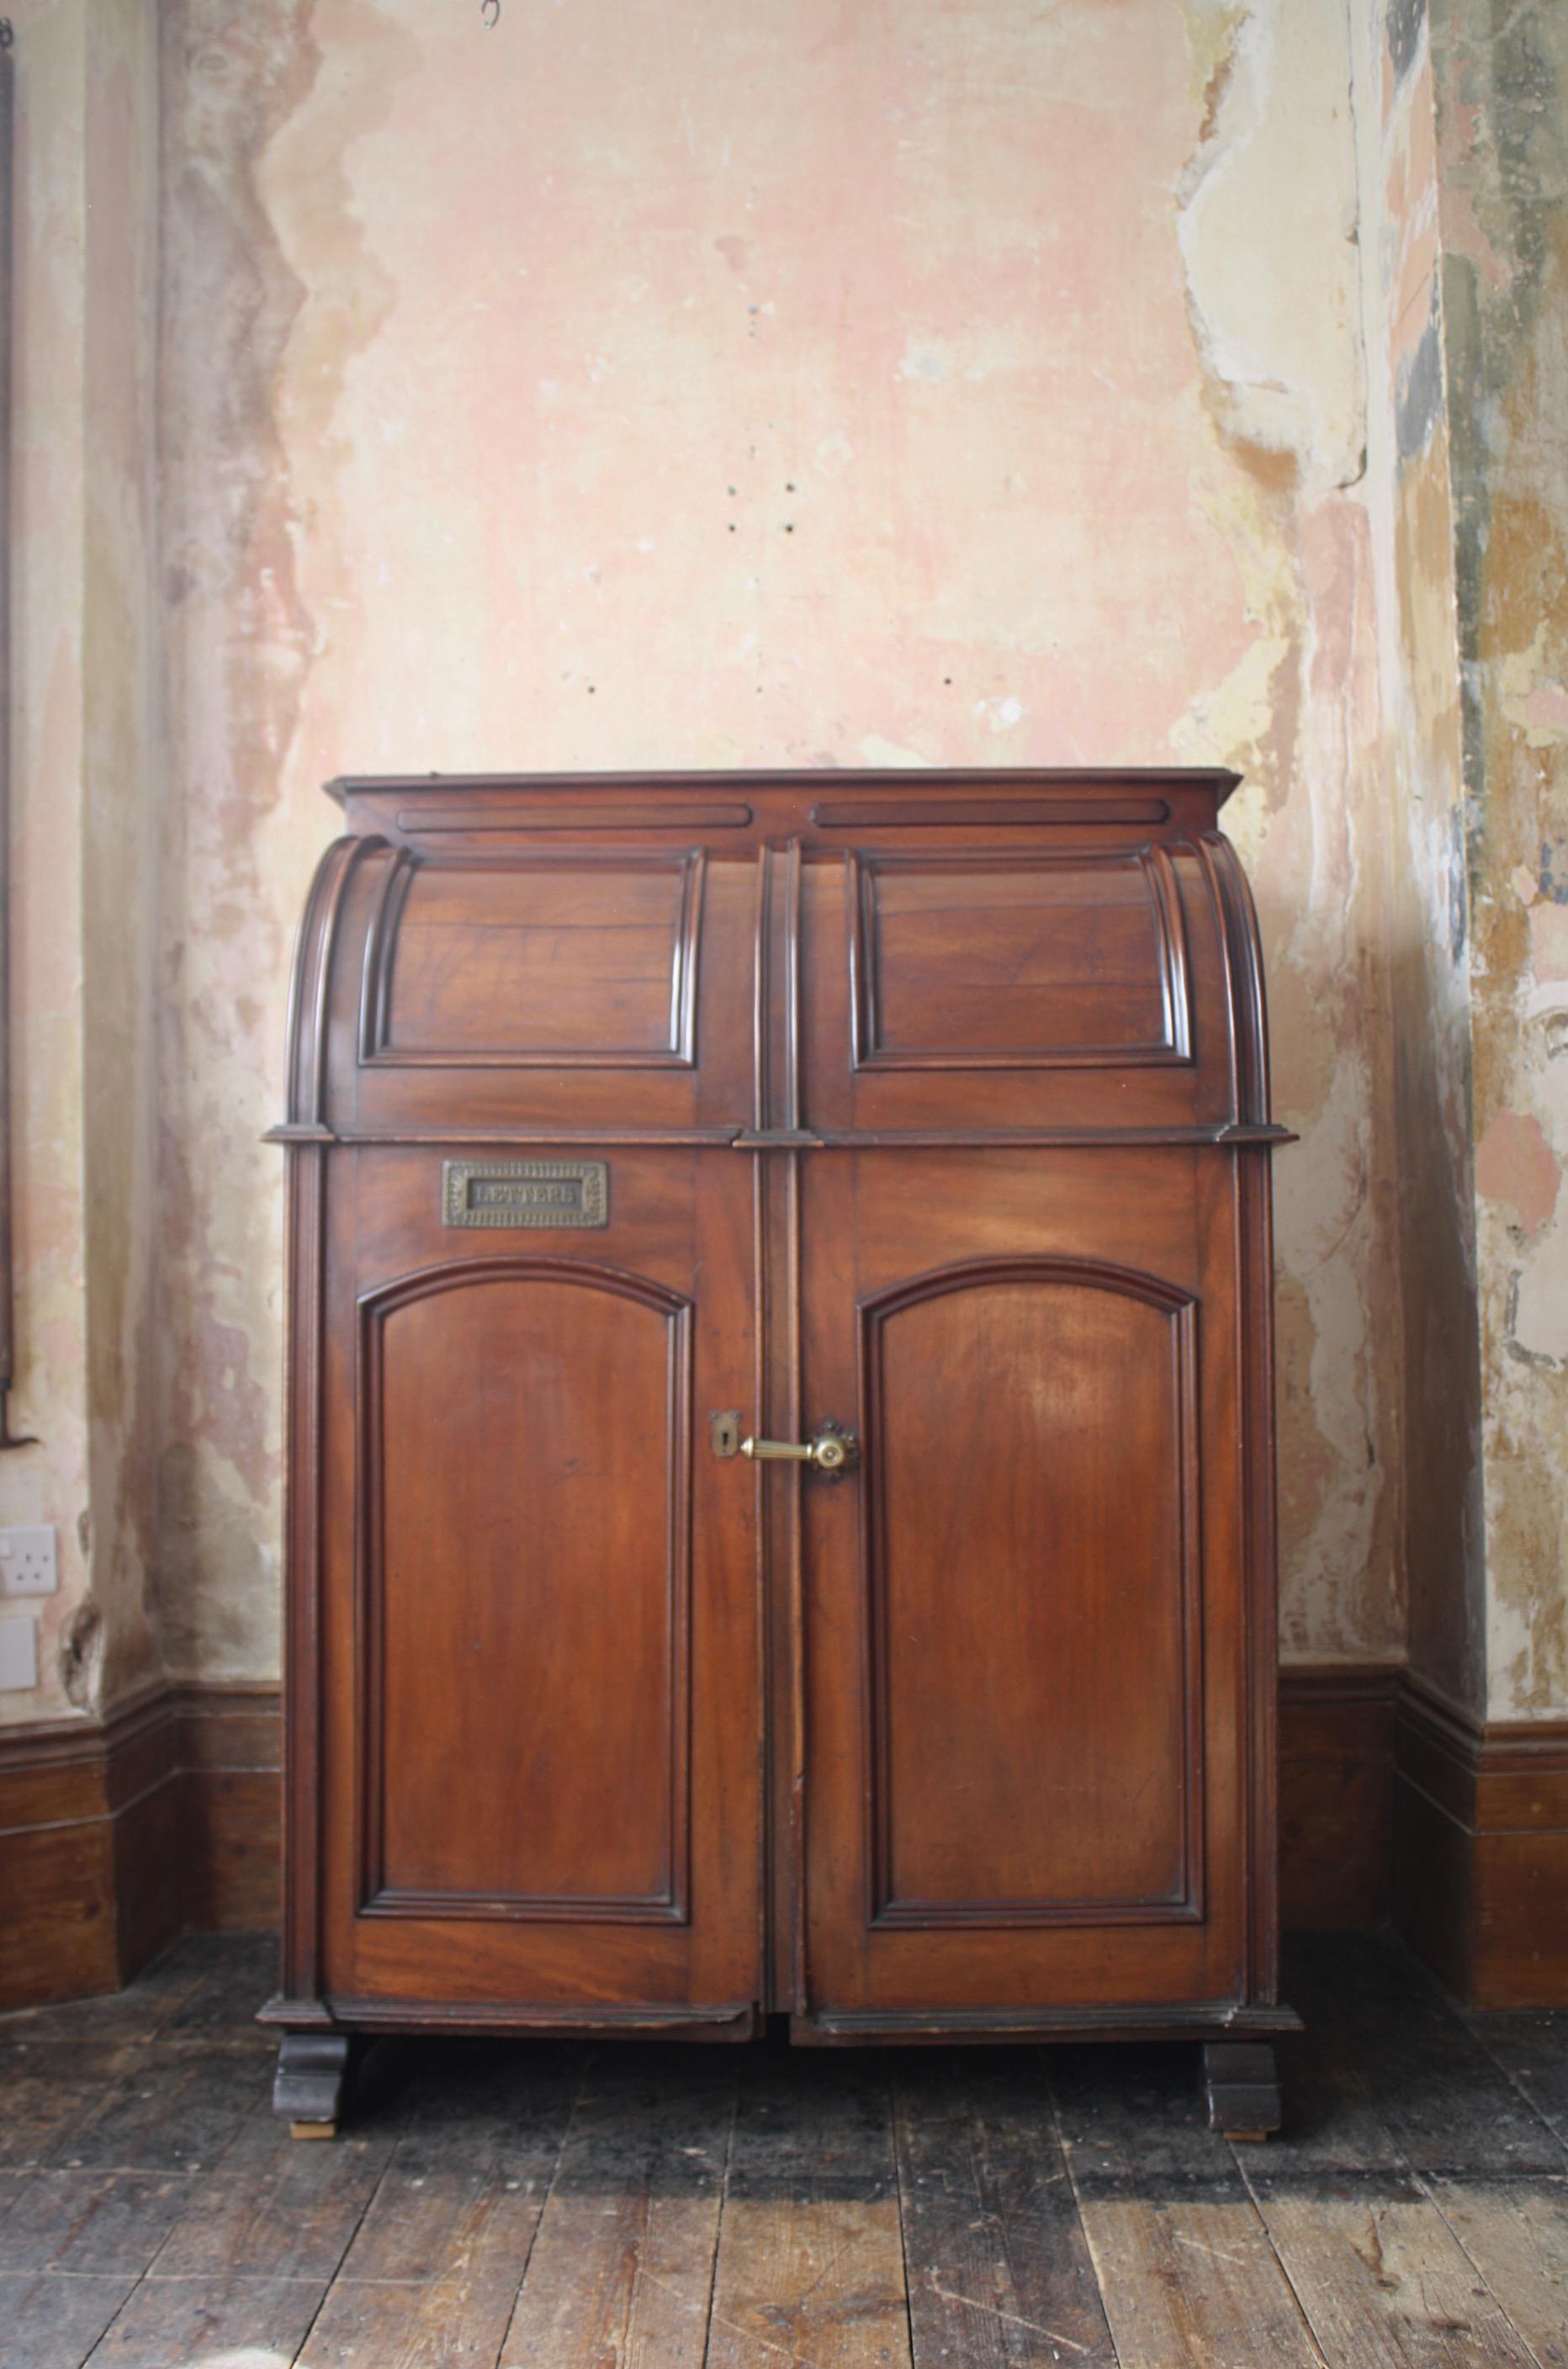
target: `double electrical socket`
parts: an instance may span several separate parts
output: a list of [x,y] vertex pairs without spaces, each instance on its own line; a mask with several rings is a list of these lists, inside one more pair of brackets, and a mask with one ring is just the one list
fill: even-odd
[[[58,1585],[56,1530],[52,1524],[0,1528],[0,1598],[34,1597],[53,1594]],[[29,1690],[38,1683],[38,1622],[33,1617],[0,1619],[0,1691]]]
[[0,1528],[0,1597],[42,1596],[54,1593],[58,1584],[56,1533],[53,1524]]

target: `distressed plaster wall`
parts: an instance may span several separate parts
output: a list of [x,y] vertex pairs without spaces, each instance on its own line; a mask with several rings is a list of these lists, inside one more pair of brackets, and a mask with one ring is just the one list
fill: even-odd
[[1562,1184],[1568,1155],[1568,12],[1546,0],[1502,8],[1486,0],[1433,0],[1443,316],[1448,390],[1462,719],[1466,867],[1470,908],[1478,1278],[1482,1371],[1488,1690],[1492,1715],[1513,1717],[1568,1709],[1568,1206]]
[[[1188,9],[1187,38],[1204,72],[1200,139],[1177,189],[1177,229],[1214,452],[1192,495],[1224,534],[1249,629],[1242,655],[1226,676],[1201,686],[1171,739],[1184,753],[1225,756],[1250,777],[1230,825],[1252,864],[1269,952],[1276,1105],[1303,1142],[1277,1164],[1282,1641],[1287,1659],[1396,1655],[1404,1637],[1397,1525],[1397,1276],[1387,1253],[1393,1220],[1383,815],[1377,791],[1379,676],[1366,486],[1366,370],[1362,337],[1353,66],[1348,16],[1315,6]],[[1103,679],[1106,732],[1114,731],[1110,670]]]
[[0,1722],[108,1708],[155,1676],[267,1677],[279,1665],[281,1191],[260,1133],[280,1110],[288,944],[331,813],[316,784],[339,769],[1217,761],[1249,776],[1230,816],[1256,882],[1270,959],[1279,1113],[1304,1139],[1278,1162],[1282,1646],[1288,1660],[1401,1658],[1469,1708],[1511,1718],[1568,1709],[1568,11],[1544,1],[1246,0],[913,0],[892,13],[807,0],[655,12],[503,1],[497,27],[459,0],[19,0],[15,543],[17,1423],[41,1445],[0,1462],[0,1518],[58,1524],[63,1586],[43,1608],[40,1687],[0,1697]]
[[159,888],[161,636],[155,574],[158,141],[158,69],[155,14],[139,0],[93,0],[86,58],[86,383],[81,943],[83,958],[85,1246],[87,1281],[88,1522],[85,1539],[93,1604],[102,1619],[100,1695],[122,1696],[156,1671],[149,1584],[155,1562],[155,1394],[154,1306],[157,1135],[154,995]]
[[0,1520],[58,1525],[61,1588],[40,1606],[40,1687],[0,1695],[0,1723],[93,1709],[155,1675],[157,1660],[147,1600],[153,1528],[151,1458],[152,957],[156,898],[157,634],[150,565],[155,509],[151,434],[156,304],[157,81],[149,13],[133,0],[18,0],[13,483],[14,1088],[17,1366],[12,1426],[40,1444],[0,1459]]
[[1397,1656],[1404,1636],[1394,1473],[1400,1412],[1385,848],[1348,22],[1319,0],[916,1],[891,13],[822,1],[633,12],[604,0],[481,11],[417,0],[179,0],[164,8],[163,593],[169,666],[169,787],[164,850],[159,1620],[171,1668],[241,1676],[278,1665],[280,1178],[258,1136],[279,1111],[287,948],[310,867],[333,822],[315,784],[344,768],[1225,761],[1250,776],[1231,812],[1257,883],[1272,966],[1280,1112],[1307,1139],[1280,1162],[1284,1640],[1290,1656]]
[[1471,1139],[1469,904],[1463,858],[1463,794],[1448,394],[1444,360],[1437,176],[1431,56],[1422,0],[1371,0],[1355,11],[1365,348],[1368,372],[1367,500],[1378,619],[1379,742],[1374,798],[1387,818],[1387,924],[1397,1201],[1391,1230],[1401,1276],[1402,1525],[1407,1581],[1411,1665],[1457,1700],[1481,1710],[1485,1684],[1485,1568]]

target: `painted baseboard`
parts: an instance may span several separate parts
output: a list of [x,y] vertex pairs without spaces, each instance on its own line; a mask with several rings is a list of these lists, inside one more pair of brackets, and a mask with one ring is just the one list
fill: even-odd
[[[1409,1940],[1457,1996],[1477,2008],[1568,2006],[1568,1721],[1482,1726],[1407,1673],[1387,1665],[1286,1667],[1279,1690],[1280,1898],[1286,1928],[1369,1928],[1394,1917]],[[276,1685],[169,1687],[97,1722],[59,1722],[0,1734],[0,2008],[115,1988],[180,1929],[259,1929],[278,1923],[281,1730]]]
[[278,1916],[280,1716],[276,1686],[165,1687],[118,1708],[103,1722],[82,1719],[0,1732],[0,1998],[4,2009],[116,1989],[187,1926],[221,1929],[273,1925]]

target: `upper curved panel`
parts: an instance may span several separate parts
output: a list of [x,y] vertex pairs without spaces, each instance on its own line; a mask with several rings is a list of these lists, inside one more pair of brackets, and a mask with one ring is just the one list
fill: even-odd
[[365,947],[359,1059],[363,1066],[476,1068],[692,1068],[694,1064],[695,984],[705,852],[702,851],[595,848],[505,851],[485,864],[419,858],[400,850],[387,867]]
[[[807,863],[804,893],[804,1125],[827,1139],[1188,1137],[1217,1140],[1267,1123],[1255,933],[1233,855],[1218,833],[1096,834],[1018,846],[979,828],[971,845],[884,847],[864,837],[837,862]],[[840,966],[809,953],[838,941],[847,949]]]
[[1238,860],[1213,824],[1233,776],[1178,770],[1124,773],[823,774],[383,782],[340,784],[352,830],[325,855],[306,908],[291,995],[288,1139],[785,1142],[1147,1137],[1232,1141],[1268,1128],[1266,1038],[1255,915]]
[[751,956],[750,864],[727,867],[716,897],[710,895],[711,854],[703,845],[630,846],[599,830],[584,845],[424,853],[372,833],[339,841],[324,861],[301,933],[292,1017],[290,1135],[471,1141],[657,1136],[732,1138],[746,1116],[750,1024],[734,994],[704,988],[704,960],[711,956],[745,982]]
[[990,849],[851,856],[852,1030],[854,1069],[1017,1070],[1184,1064],[1192,1059],[1192,1018],[1180,898],[1169,853],[1161,846],[1074,853]]

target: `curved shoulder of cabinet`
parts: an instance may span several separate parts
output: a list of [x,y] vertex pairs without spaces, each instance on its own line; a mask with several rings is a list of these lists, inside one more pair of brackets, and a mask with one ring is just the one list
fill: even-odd
[[1070,840],[854,847],[842,858],[841,887],[820,863],[807,884],[808,922],[818,946],[848,933],[847,991],[818,959],[805,982],[811,1086],[803,1119],[825,1138],[1014,1131],[1090,1139],[1143,1136],[1234,1140],[1236,1131],[1267,1123],[1267,1071],[1256,933],[1245,883],[1228,842],[1201,826],[1154,835],[1111,827]]
[[1246,874],[1231,842],[1221,832],[1204,833],[1196,844],[1214,894],[1227,964],[1235,1081],[1236,1121],[1242,1127],[1266,1127],[1270,1122],[1270,1079],[1266,1009],[1262,947],[1255,906]]
[[582,819],[564,795],[495,793],[500,816],[560,810],[554,831],[498,829],[482,845],[455,832],[422,844],[361,825],[326,853],[306,904],[290,995],[288,1110],[274,1140],[705,1142],[807,1142],[1028,1135],[1063,1139],[1252,1139],[1270,1126],[1266,1027],[1256,917],[1242,864],[1196,795],[1154,828],[1103,797],[1066,822],[999,823],[996,798],[949,799],[939,823],[867,807],[850,844],[822,834],[810,781],[770,789],[788,837],[753,840],[683,807],[662,841]]
[[[733,1137],[748,1106],[747,1080],[735,1072],[746,1034],[733,1024],[724,984],[750,956],[749,898],[733,864],[715,898],[710,850],[701,845],[647,846],[600,835],[579,843],[424,851],[371,833],[344,840],[327,855],[312,893],[298,956],[291,1031],[290,1127],[294,1139],[400,1135],[415,1139],[689,1132],[707,1125],[704,1098],[728,1121],[718,1139]],[[699,956],[712,950],[719,976],[699,1014]]]
[[380,837],[351,835],[338,838],[325,852],[312,882],[294,949],[287,1009],[287,1093],[284,1123],[271,1130],[269,1139],[284,1143],[329,1140],[332,1131],[326,1122],[327,1062],[331,988],[345,903],[353,877],[371,856],[380,856],[382,871],[389,869],[390,850]]

